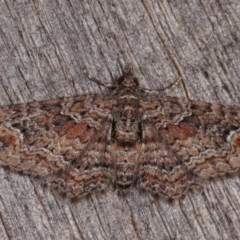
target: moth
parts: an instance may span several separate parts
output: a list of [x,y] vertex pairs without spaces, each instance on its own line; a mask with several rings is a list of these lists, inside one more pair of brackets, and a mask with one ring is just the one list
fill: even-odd
[[0,107],[0,165],[16,172],[40,178],[45,185],[56,188],[71,198],[79,198],[96,191],[103,191],[111,185],[118,189],[126,189],[132,186],[158,196],[162,196],[168,199],[174,199],[184,196],[187,191],[204,183],[207,179],[239,171],[240,165],[240,108],[189,100],[175,97],[161,97],[157,94],[152,94],[140,87],[139,82],[131,72],[126,72],[118,80],[111,93],[104,95],[85,95]]

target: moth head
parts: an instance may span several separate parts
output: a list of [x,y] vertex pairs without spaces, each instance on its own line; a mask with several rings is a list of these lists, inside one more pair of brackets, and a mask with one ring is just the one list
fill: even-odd
[[132,75],[134,74],[128,73],[124,75],[118,79],[118,84],[126,88],[137,88],[139,85],[138,80]]

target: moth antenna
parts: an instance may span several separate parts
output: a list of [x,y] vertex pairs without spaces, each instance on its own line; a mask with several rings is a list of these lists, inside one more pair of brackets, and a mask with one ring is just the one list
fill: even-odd
[[89,80],[99,84],[100,85],[105,87],[107,88],[114,89],[118,86],[116,84],[114,85],[115,84],[110,84],[102,81],[96,78],[89,74],[89,73],[86,68],[87,67],[83,67],[82,69],[84,74]]
[[[175,87],[177,85],[182,82],[181,79],[182,78],[179,78],[173,81],[173,82],[168,84],[168,86],[158,89],[154,89],[153,91],[153,89],[145,88],[141,88],[142,90],[147,91],[150,93],[157,93],[162,92],[166,90],[168,90]],[[186,99],[190,100],[189,98]]]

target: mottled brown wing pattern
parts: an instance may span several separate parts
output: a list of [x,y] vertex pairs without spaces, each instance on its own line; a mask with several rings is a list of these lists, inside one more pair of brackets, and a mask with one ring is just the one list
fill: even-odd
[[[113,169],[113,162],[111,157],[106,150],[109,137],[109,132],[111,128],[111,122],[107,121],[101,123],[101,130],[96,131],[91,138],[85,145],[81,152],[74,158],[68,166],[58,171],[53,174],[49,174],[44,181],[46,185],[54,187],[62,193],[66,194],[69,198],[77,198],[82,197],[91,193],[94,191],[101,191],[105,190],[108,185],[112,182],[112,178],[114,174]],[[87,131],[86,134],[90,134]]]
[[188,189],[202,184],[203,180],[222,175],[235,172],[240,169],[240,109],[235,107],[227,107],[222,105],[205,103],[173,97],[165,97],[160,99],[156,97],[148,97],[140,103],[143,110],[143,136],[144,150],[140,161],[139,180],[139,187],[158,195],[162,195],[168,198],[177,198],[183,196]]
[[[104,176],[104,181],[106,181],[106,176],[97,170],[103,163],[107,165],[106,160],[104,156],[107,142],[106,139],[111,123],[109,120],[109,114],[112,108],[111,102],[102,96],[80,96],[80,97],[57,99],[39,102],[35,102],[4,107],[0,109],[0,165],[9,167],[12,170],[35,176],[44,178],[46,184],[51,185],[58,184],[58,188],[64,192],[74,192],[69,188],[73,188],[78,184],[79,188],[84,180],[84,188],[91,187],[96,181],[94,175]],[[81,175],[85,174],[84,170],[90,172],[88,179],[81,179]],[[74,190],[76,194],[71,194],[74,196],[81,192]]]
[[141,89],[137,79],[129,72],[119,78],[114,91],[108,96],[93,95],[51,100],[11,106],[0,108],[0,164],[22,173],[40,177],[46,185],[55,187],[72,198],[84,196],[96,190],[104,190],[110,183],[118,189],[125,189],[134,185],[155,195],[161,195],[169,199],[178,198],[184,195],[187,190],[200,185],[206,179],[238,171],[240,167],[240,109],[235,107],[228,107],[218,104],[212,104],[171,97],[159,97]]

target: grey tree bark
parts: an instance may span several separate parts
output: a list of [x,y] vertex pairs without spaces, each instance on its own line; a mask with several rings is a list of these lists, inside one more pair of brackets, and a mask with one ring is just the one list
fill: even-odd
[[[91,75],[105,82],[110,82],[121,75],[122,69],[129,63],[133,66],[142,86],[152,89],[162,89],[162,95],[179,96],[209,102],[217,102],[228,105],[240,105],[240,1],[236,0],[164,0],[160,1],[154,0],[112,0],[85,1],[71,0],[15,0],[1,0],[0,8],[0,104],[3,105],[75,95],[106,92],[107,90],[86,78],[82,70],[84,66]],[[8,171],[0,168],[0,239],[64,239],[192,239],[240,239],[240,181],[238,177],[222,177],[207,184],[203,192],[189,192],[184,199],[169,203],[161,199],[155,200],[149,194],[141,193],[132,188],[126,196],[120,196],[110,188],[105,194],[99,194],[74,202],[60,196],[56,193],[41,186],[37,180]],[[165,88],[177,80],[178,83],[169,88]]]

